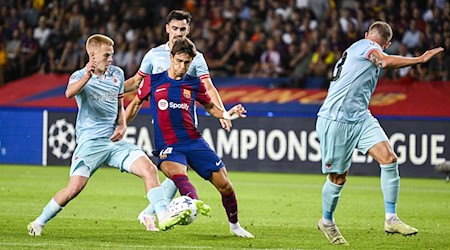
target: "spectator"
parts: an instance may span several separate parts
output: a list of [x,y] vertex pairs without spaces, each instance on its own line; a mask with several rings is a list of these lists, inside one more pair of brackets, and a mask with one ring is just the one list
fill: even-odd
[[335,58],[334,53],[330,50],[328,42],[326,39],[321,39],[319,46],[313,54],[309,65],[309,73],[314,76],[318,76],[320,77],[327,78],[330,72],[332,66],[335,62]]
[[25,37],[21,41],[20,45],[18,49],[19,50],[18,55],[20,66],[20,76],[24,76],[33,71],[37,69],[36,65],[37,65],[38,54],[39,48],[39,43],[33,37],[33,29],[30,27],[26,29]]
[[273,77],[278,76],[278,74],[282,71],[281,66],[281,56],[280,52],[275,49],[276,43],[275,45],[275,41],[271,38],[269,38],[266,43],[266,49],[262,54],[260,58],[261,68],[260,72],[260,76],[265,77]]
[[421,38],[421,33],[417,28],[417,24],[415,20],[410,20],[409,27],[409,29],[405,32],[403,37],[402,39],[402,43],[406,45],[408,48],[409,49],[413,49],[417,48],[420,44]]
[[77,46],[71,41],[67,41],[65,44],[63,52],[59,61],[56,66],[56,71],[60,73],[69,73],[73,72],[77,69],[80,64],[79,62],[80,56],[80,52]]
[[307,42],[306,41],[302,41],[300,45],[300,50],[290,61],[290,66],[294,68],[293,72],[291,76],[292,80],[293,83],[291,87],[304,87],[304,85],[308,71],[310,62],[313,55],[312,51]]

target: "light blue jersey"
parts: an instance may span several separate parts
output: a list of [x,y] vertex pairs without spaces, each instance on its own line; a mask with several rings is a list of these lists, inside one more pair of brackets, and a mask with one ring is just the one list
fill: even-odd
[[[105,73],[101,76],[93,75],[88,81],[81,91],[76,96],[76,100],[78,108],[78,112],[76,122],[76,140],[79,145],[90,139],[105,138],[109,138],[113,133],[116,126],[116,122],[118,114],[118,102],[124,91],[124,75],[123,70],[116,66],[111,65]],[[70,78],[68,84],[71,84],[81,79],[86,73],[85,67],[73,73]]]
[[[170,49],[167,43],[150,50],[146,54],[143,59],[140,67],[138,72],[141,76],[145,76],[149,74],[157,74],[169,69],[171,63],[170,58]],[[202,78],[209,77],[209,70],[205,60],[203,54],[197,51],[197,54],[194,58],[186,74]]]
[[368,60],[368,57],[373,50],[378,50],[382,52],[381,46],[375,42],[367,39],[363,39],[353,44],[344,52],[342,56],[336,64],[333,73],[333,80],[331,81],[327,96],[322,106],[319,111],[318,116],[335,121],[346,122],[357,122],[371,115],[368,109],[370,99],[374,91],[381,71],[375,64]]

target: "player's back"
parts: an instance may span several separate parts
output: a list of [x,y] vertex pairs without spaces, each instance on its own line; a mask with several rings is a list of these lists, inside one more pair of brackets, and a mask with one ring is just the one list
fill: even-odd
[[[146,53],[142,61],[141,65],[139,69],[139,74],[144,75],[153,74],[157,74],[169,69],[171,64],[170,57],[170,49],[167,43],[154,48],[153,48]],[[197,53],[192,62],[187,72],[189,75],[198,77],[209,74],[209,70],[205,60],[203,54],[197,51]]]
[[[87,140],[102,137],[110,137],[115,129],[118,111],[118,107],[119,95],[123,94],[123,82],[124,76],[123,72],[119,67],[111,65],[107,71],[102,76],[93,75],[83,88],[82,91],[75,96],[78,108],[78,111],[76,123],[76,131],[77,143],[81,143]],[[69,82],[75,82],[86,74],[85,68],[84,68],[73,73]]]
[[360,120],[371,113],[368,109],[370,99],[375,88],[381,70],[368,60],[368,56],[373,49],[382,51],[380,45],[368,39],[364,39],[356,42],[349,47],[342,55],[336,64],[333,73],[333,78],[330,84],[327,96],[318,114],[320,116],[328,119],[346,122],[355,122]]
[[199,91],[205,92],[204,87],[201,83],[199,78],[188,75],[186,75],[180,80],[171,79],[168,75],[167,71],[147,76],[146,79],[150,77],[151,85],[149,92],[150,96],[150,107],[154,123],[155,133],[155,145],[157,150],[166,145],[171,145],[177,143],[187,142],[193,139],[201,138],[201,136],[196,127],[197,121],[195,101],[198,97]]

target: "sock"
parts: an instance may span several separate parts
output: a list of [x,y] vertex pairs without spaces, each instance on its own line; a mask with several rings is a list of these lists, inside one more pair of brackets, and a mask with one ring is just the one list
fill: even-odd
[[[177,190],[177,188],[174,182],[168,178],[166,178],[161,185],[163,188],[165,192],[166,205],[167,204],[169,204],[175,195]],[[144,213],[148,215],[152,215],[155,214],[155,209],[153,208],[153,204],[150,203],[146,208],[145,207]]]
[[198,198],[195,187],[190,182],[187,175],[181,174],[176,174],[172,176],[172,180],[175,184],[179,191],[181,195],[189,196],[190,198],[198,200]]
[[392,217],[396,217],[396,206],[398,199],[400,184],[400,180],[398,168],[398,163],[390,163],[392,164],[382,165],[380,163],[381,173],[380,177],[381,181],[381,186],[385,205],[386,219],[391,219]]
[[147,193],[147,197],[150,202],[149,206],[153,206],[154,210],[155,211],[157,215],[159,220],[163,220],[161,219],[166,216],[165,215],[167,208],[167,204],[165,198],[164,189],[160,186],[159,186],[149,190]]
[[52,198],[44,208],[42,213],[41,214],[36,220],[40,225],[45,226],[45,224],[59,213],[63,208]]
[[343,185],[338,185],[331,182],[327,176],[327,180],[324,185],[322,191],[322,202],[323,216],[323,220],[326,225],[330,225],[334,224],[334,220],[333,215],[337,206],[339,198],[340,198],[341,189],[343,188]]
[[226,211],[227,216],[230,223],[234,223],[233,224],[238,222],[238,209],[236,197],[234,191],[230,192],[232,193],[226,194],[222,194],[222,203]]

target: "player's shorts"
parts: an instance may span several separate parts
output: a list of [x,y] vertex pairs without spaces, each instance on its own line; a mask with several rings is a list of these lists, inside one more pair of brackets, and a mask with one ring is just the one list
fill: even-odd
[[199,139],[191,140],[186,143],[179,143],[167,146],[160,151],[158,159],[158,168],[160,168],[161,163],[165,161],[169,161],[176,162],[182,164],[186,166],[188,165],[194,170],[203,178],[208,181],[213,172],[219,171],[224,165],[222,161],[203,138],[197,138]]
[[365,154],[374,146],[378,143],[384,141],[388,141],[388,138],[379,123],[377,119],[370,115],[367,118],[355,123],[348,123],[330,120],[322,117],[318,117],[316,125],[316,129],[320,143],[320,147],[322,158],[322,173],[336,173],[341,174],[346,172],[350,167],[352,161],[352,157],[354,149],[358,149],[361,153]]
[[146,155],[143,150],[134,144],[122,140],[117,142],[113,142],[108,138],[98,138],[96,139],[88,140],[77,146],[72,156],[72,160],[70,172],[70,176],[77,175],[88,177],[92,176],[98,169],[101,165],[106,165],[112,167],[117,168],[122,172],[130,172],[131,164],[138,158]]

